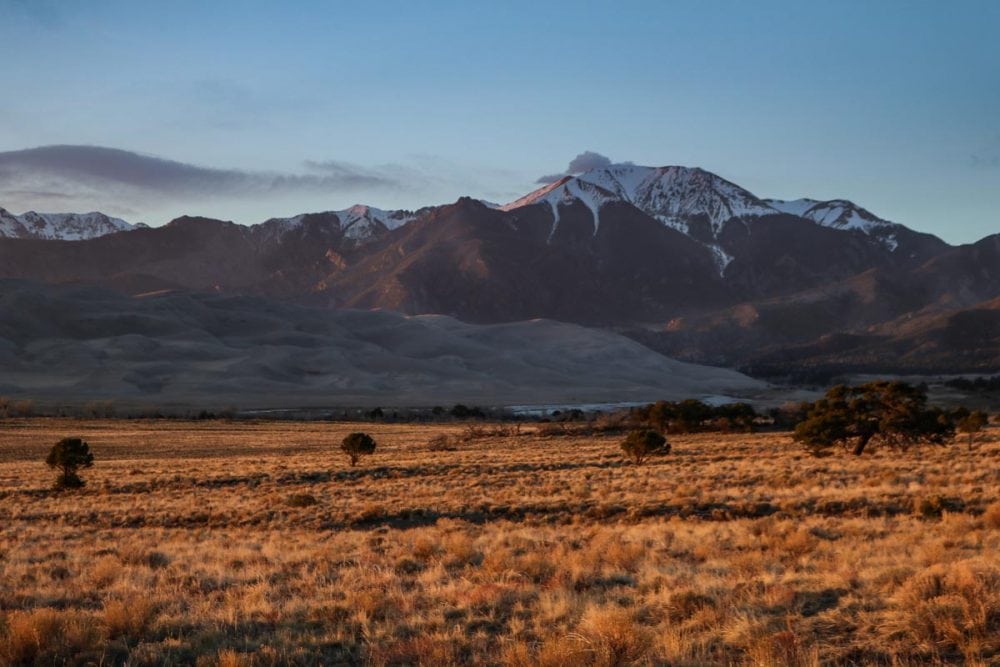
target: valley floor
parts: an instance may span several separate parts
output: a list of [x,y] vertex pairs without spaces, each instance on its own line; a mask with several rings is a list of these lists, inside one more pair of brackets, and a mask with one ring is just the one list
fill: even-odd
[[[671,436],[674,452],[638,467],[621,459],[618,436],[544,436],[529,425],[517,432],[462,439],[463,425],[36,420],[0,422],[0,664],[104,664],[639,665],[1000,664],[1000,435],[995,427],[971,450],[962,442],[943,448],[812,459],[785,434]],[[57,494],[49,490],[54,474],[42,463],[49,446],[67,434],[85,437],[97,458],[82,492]],[[379,442],[376,453],[353,469],[336,446],[352,430],[366,430]],[[438,433],[457,436],[446,443],[430,443]]]

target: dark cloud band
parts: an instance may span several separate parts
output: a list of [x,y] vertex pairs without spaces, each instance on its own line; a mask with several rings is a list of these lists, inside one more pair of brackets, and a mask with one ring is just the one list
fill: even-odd
[[[57,145],[0,153],[0,193],[43,189],[50,192],[72,193],[81,189],[130,193],[148,197],[201,196],[226,196],[300,191],[335,192],[360,188],[392,188],[401,185],[396,179],[377,172],[356,167],[346,163],[313,163],[313,173],[292,174],[209,168],[118,149],[93,146]],[[336,164],[337,168],[316,169],[314,165],[329,165]]]

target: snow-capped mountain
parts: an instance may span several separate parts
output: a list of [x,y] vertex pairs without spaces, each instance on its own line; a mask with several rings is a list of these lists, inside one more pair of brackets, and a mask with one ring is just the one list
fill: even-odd
[[712,252],[721,275],[733,259],[718,242],[718,236],[726,222],[737,219],[774,214],[778,212],[748,191],[704,169],[675,166],[649,167],[627,164],[618,164],[589,171],[576,176],[566,176],[502,207],[506,212],[531,204],[548,203],[551,207],[554,220],[550,237],[558,229],[559,207],[578,199],[593,211],[596,235],[600,222],[600,208],[609,201],[623,201],[633,205],[665,225],[688,235],[702,243]]
[[776,211],[751,193],[716,175],[702,169],[676,166],[648,167],[629,164],[620,164],[589,171],[576,176],[567,176],[503,207],[504,210],[511,210],[527,205],[544,201],[552,205],[576,197],[594,210],[607,201],[613,199],[628,202],[666,225],[687,233],[693,218],[702,218],[708,221],[714,236],[724,223],[732,219],[772,214]]
[[0,237],[54,240],[82,240],[94,238],[113,233],[135,229],[137,226],[120,219],[111,217],[99,212],[81,213],[39,213],[30,211],[18,216],[0,208]]
[[369,238],[377,231],[379,226],[392,230],[404,225],[415,217],[413,213],[403,210],[384,210],[362,204],[358,204],[346,209],[335,212],[342,222],[342,228],[348,238],[357,239],[364,239]]
[[900,225],[880,218],[863,208],[849,201],[840,199],[825,201],[804,198],[788,201],[773,199],[763,200],[771,207],[781,212],[804,218],[826,227],[847,230],[858,230],[882,240],[891,251],[898,245],[894,234]]
[[287,218],[272,218],[265,222],[250,227],[251,231],[258,231],[268,237],[279,240],[288,232],[299,229],[308,221],[320,219],[328,224],[335,224],[344,238],[360,243],[379,237],[386,232],[397,228],[412,220],[415,216],[412,212],[401,210],[385,210],[361,204],[357,204],[347,209],[310,214],[302,214]]
[[761,198],[722,177],[702,169],[677,166],[649,167],[630,164],[617,164],[570,176],[566,176],[500,208],[507,212],[533,204],[548,204],[552,209],[554,234],[559,225],[559,207],[579,200],[593,212],[596,232],[600,222],[600,208],[609,201],[622,201],[633,205],[663,224],[695,238],[715,254],[721,273],[732,259],[719,241],[719,235],[727,222],[781,214],[792,215],[831,229],[863,232],[893,252],[898,246],[897,234],[905,227],[880,218],[863,208],[847,200],[822,201],[807,199],[787,201]]
[[[39,213],[31,211],[18,216],[0,207],[0,237],[51,240],[87,240],[122,231],[127,231],[147,226],[142,224],[133,224],[98,212],[82,213]],[[378,237],[411,221],[416,216],[413,212],[401,210],[386,210],[360,204],[345,209],[314,214],[302,214],[286,218],[272,218],[263,223],[249,226],[251,233],[256,233],[277,240],[290,231],[300,228],[307,219],[321,217],[337,226],[343,237],[359,243]]]

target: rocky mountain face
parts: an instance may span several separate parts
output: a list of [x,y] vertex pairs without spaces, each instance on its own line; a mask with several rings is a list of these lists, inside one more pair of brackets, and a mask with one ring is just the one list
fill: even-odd
[[[548,318],[616,329],[673,356],[772,375],[818,368],[917,368],[929,337],[939,336],[933,366],[955,371],[1000,366],[994,345],[961,327],[966,324],[996,341],[1000,335],[988,325],[999,294],[997,236],[960,248],[882,218],[846,200],[765,200],[705,170],[673,166],[653,168],[622,164],[559,179],[511,203],[499,206],[468,198],[414,212],[381,210],[366,206],[271,220],[250,227],[206,218],[180,218],[162,227],[112,233],[71,243],[55,243],[24,235],[0,240],[0,278],[26,278],[54,283],[78,282],[108,286],[128,294],[178,290],[266,296],[311,305],[389,309],[408,314],[440,313],[477,324]],[[900,326],[918,320],[923,328]]]
[[823,380],[835,374],[869,372],[949,373],[962,372],[994,373],[1000,365],[1000,235],[993,235],[973,244],[952,248],[910,269],[873,269],[834,283],[780,297],[746,302],[727,308],[674,318],[661,326],[631,329],[629,335],[668,355],[707,364],[737,367],[748,373],[763,376],[792,375],[801,379]]

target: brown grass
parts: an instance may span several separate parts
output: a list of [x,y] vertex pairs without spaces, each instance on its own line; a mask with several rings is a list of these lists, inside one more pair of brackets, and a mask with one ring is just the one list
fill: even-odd
[[[622,460],[618,436],[566,436],[486,427],[470,438],[463,427],[372,425],[378,448],[361,466],[351,469],[337,446],[353,424],[7,420],[0,429],[0,664],[397,665],[658,665],[1000,664],[1000,444],[993,428],[974,451],[961,447],[814,459],[781,434],[672,436],[672,454],[638,467]],[[50,444],[67,435],[83,435],[98,458],[80,493],[54,493],[43,457]],[[446,436],[447,448],[427,447],[438,434]]]

